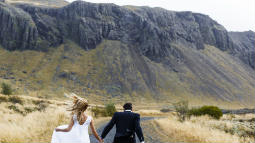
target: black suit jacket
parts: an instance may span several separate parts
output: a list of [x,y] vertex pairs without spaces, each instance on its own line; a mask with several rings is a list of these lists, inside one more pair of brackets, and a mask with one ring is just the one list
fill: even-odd
[[104,129],[101,136],[102,138],[106,138],[105,137],[113,127],[115,124],[116,126],[116,131],[115,138],[117,138],[129,136],[133,136],[134,138],[134,143],[135,141],[135,133],[136,133],[141,143],[144,139],[142,131],[140,124],[140,116],[139,114],[128,111],[123,111],[125,112],[118,112],[114,113],[114,114],[111,120]]

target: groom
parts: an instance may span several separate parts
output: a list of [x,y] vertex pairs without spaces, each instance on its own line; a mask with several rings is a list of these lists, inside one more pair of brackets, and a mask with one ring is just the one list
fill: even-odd
[[144,139],[142,130],[140,126],[140,115],[132,112],[132,103],[125,103],[123,107],[124,108],[124,112],[115,112],[111,120],[108,124],[104,129],[102,133],[101,138],[104,139],[105,137],[113,127],[115,124],[116,126],[116,132],[113,143],[136,143],[135,132],[138,137],[141,143],[144,143]]

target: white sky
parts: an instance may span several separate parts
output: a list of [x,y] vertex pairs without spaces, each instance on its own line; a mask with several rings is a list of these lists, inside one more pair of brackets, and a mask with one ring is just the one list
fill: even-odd
[[[140,6],[161,7],[169,10],[180,11],[189,11],[201,13],[209,15],[209,16],[215,20],[220,24],[221,24],[229,31],[244,31],[251,30],[255,31],[255,0],[84,0],[88,2],[99,3],[114,3],[118,5],[133,5]],[[75,1],[73,0],[66,0],[70,2]]]

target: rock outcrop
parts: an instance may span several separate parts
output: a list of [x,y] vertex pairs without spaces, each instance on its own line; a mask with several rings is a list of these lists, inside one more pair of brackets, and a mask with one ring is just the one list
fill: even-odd
[[[174,49],[171,48],[171,43],[181,43],[192,48],[203,49],[205,44],[213,45],[222,50],[232,50],[233,44],[228,35],[228,32],[219,24],[207,16],[190,12],[178,12],[168,11],[160,8],[136,7],[132,9],[128,7],[122,7],[112,4],[96,4],[79,1],[76,1],[69,5],[58,9],[37,7],[24,4],[18,5],[15,7],[3,5],[1,7],[2,11],[5,15],[1,17],[2,25],[6,25],[6,18],[18,23],[15,27],[8,26],[1,33],[5,34],[10,33],[27,39],[19,39],[10,36],[8,40],[3,39],[3,36],[1,37],[3,45],[8,49],[38,49],[38,50],[52,46],[60,45],[64,39],[71,39],[73,40],[86,50],[93,49],[104,39],[115,40],[119,40],[130,45],[139,45],[139,50],[142,54],[156,61],[160,60],[167,55],[172,54]],[[12,33],[20,31],[26,35],[20,36],[20,33]],[[8,12],[3,9],[7,6],[9,10]],[[10,41],[7,43],[3,43],[5,41]]]
[[23,11],[23,10],[7,4],[5,3],[0,3],[0,28],[1,26],[0,33],[0,44],[4,47],[9,50],[16,50],[16,49],[20,50],[31,49],[36,49],[39,38],[38,40],[38,35],[37,28],[34,22],[29,14]]
[[234,49],[234,53],[238,55],[243,62],[249,65],[254,69],[255,69],[255,33],[252,31],[248,31],[244,32],[229,32],[230,37],[233,39],[235,47]]

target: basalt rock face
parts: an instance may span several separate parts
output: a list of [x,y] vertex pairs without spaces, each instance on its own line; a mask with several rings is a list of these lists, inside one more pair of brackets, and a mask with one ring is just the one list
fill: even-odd
[[[170,44],[173,43],[181,43],[192,48],[203,49],[205,44],[213,45],[223,50],[227,50],[232,49],[233,45],[226,30],[216,22],[205,15],[188,12],[173,12],[158,8],[153,9],[146,7],[135,7],[131,8],[127,7],[122,7],[111,4],[95,4],[77,1],[65,7],[56,9],[35,7],[28,5],[16,5],[16,7],[8,6],[9,11],[4,10],[5,5],[1,4],[1,12],[4,13],[1,18],[2,24],[6,26],[5,30],[2,30],[1,42],[4,47],[8,49],[36,49],[40,50],[52,46],[60,45],[64,39],[71,39],[74,41],[86,50],[93,49],[104,39],[121,41],[129,45],[137,45],[140,53],[155,61],[160,61],[164,57],[175,52],[178,56],[178,51],[174,51]],[[12,33],[16,36],[9,36],[8,40],[4,39],[4,35],[9,35],[6,33]],[[14,27],[8,26],[8,22],[16,26]],[[11,45],[11,41],[16,41],[16,43]],[[2,42],[11,40],[10,42],[4,43]],[[23,37],[26,39],[18,38],[16,37]],[[10,19],[7,23],[6,19]],[[12,21],[17,23],[17,24],[10,22]]]
[[33,6],[28,4],[9,4],[0,2],[0,47],[0,54],[5,53],[0,56],[0,78],[15,80],[28,89],[40,90],[44,88],[50,91],[57,91],[64,88],[73,91],[103,95],[107,94],[113,97],[122,97],[122,95],[146,96],[155,99],[168,97],[173,98],[186,98],[211,101],[212,99],[233,102],[255,102],[254,40],[252,31],[241,33],[229,32],[222,26],[208,16],[201,14],[189,12],[176,12],[157,8],[126,6],[121,7],[113,4],[96,4],[80,1],[76,1],[66,6],[59,8]]
[[234,53],[238,55],[243,62],[249,65],[254,69],[255,69],[255,33],[252,31],[248,31],[244,32],[229,32],[230,37],[233,39],[235,47],[234,49]]
[[29,14],[23,11],[23,10],[7,4],[5,3],[0,2],[0,28],[1,26],[0,33],[0,44],[4,47],[9,50],[13,50],[18,49],[18,50],[33,49],[36,47],[38,36],[37,28],[34,22]]

